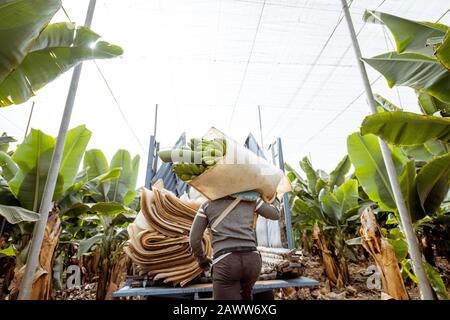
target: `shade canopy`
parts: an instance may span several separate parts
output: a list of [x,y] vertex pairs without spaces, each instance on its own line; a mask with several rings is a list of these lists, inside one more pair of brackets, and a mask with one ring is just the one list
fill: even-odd
[[[83,123],[94,132],[88,148],[101,148],[109,157],[120,147],[142,156],[139,184],[144,185],[146,152],[153,129],[155,104],[159,104],[157,138],[163,146],[171,146],[183,131],[189,137],[203,135],[212,125],[242,143],[250,132],[259,139],[258,104],[261,108],[264,144],[266,148],[277,136],[282,138],[285,161],[296,167],[301,156],[310,156],[314,167],[331,170],[346,152],[346,137],[358,128],[364,116],[369,113],[348,32],[339,0],[159,0],[98,0],[92,28],[106,39],[124,47],[124,56],[119,59],[84,63],[70,128]],[[352,3],[350,8],[364,57],[370,57],[394,49],[392,36],[379,25],[364,23],[361,18],[365,9],[374,9],[414,20],[435,21],[449,8],[448,2],[440,0],[359,0]],[[30,125],[53,135],[57,134],[71,75],[70,71],[38,92],[33,99],[21,105],[0,109],[1,130],[21,140],[24,134],[32,102],[37,102]],[[408,88],[389,89],[385,80],[369,66],[368,71],[375,91],[408,111],[419,111],[414,91]],[[89,0],[68,1],[62,1],[69,18],[61,10],[53,20],[83,23]],[[450,13],[439,22],[450,25]],[[100,73],[99,68],[113,93],[113,97]]]

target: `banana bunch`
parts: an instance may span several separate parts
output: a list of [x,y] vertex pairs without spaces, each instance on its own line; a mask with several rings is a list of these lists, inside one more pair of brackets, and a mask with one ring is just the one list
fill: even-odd
[[182,180],[187,182],[202,174],[207,168],[216,164],[219,159],[223,157],[226,151],[226,143],[224,139],[213,139],[213,140],[193,138],[189,140],[188,144],[180,149],[161,150],[158,154],[163,162],[173,162],[173,172]]

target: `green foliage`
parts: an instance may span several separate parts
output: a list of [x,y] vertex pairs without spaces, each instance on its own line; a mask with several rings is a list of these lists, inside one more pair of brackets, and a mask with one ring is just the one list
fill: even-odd
[[126,205],[130,204],[134,199],[136,195],[135,186],[136,188],[137,172],[136,167],[137,169],[139,165],[139,156],[136,156],[132,161],[128,151],[124,150],[118,150],[111,160],[110,169],[121,168],[122,171],[120,177],[111,183],[111,187],[108,193],[108,200],[115,202],[122,202]]
[[330,175],[321,170],[315,170],[307,158],[303,158],[299,164],[308,179],[304,179],[291,167],[286,164],[287,174],[293,186],[293,191],[290,195],[290,203],[295,233],[304,232],[311,238],[314,225],[318,224],[323,234],[329,242],[341,266],[345,269],[347,259],[356,260],[355,255],[346,242],[349,238],[353,238],[359,223],[359,217],[360,209],[364,202],[361,198],[358,181],[354,179],[347,179],[346,175],[350,169],[350,161],[346,155],[338,164]]
[[436,98],[445,103],[450,103],[450,75],[447,69],[442,66],[436,58],[417,53],[405,53],[399,54],[395,52],[389,52],[370,58],[363,58],[364,61],[383,75],[387,80],[389,87],[398,86],[407,86],[412,88],[425,90],[428,94]]
[[39,220],[39,214],[21,207],[11,206],[0,204],[0,216],[2,216],[11,224],[15,224],[26,221],[30,222],[31,221],[35,221]]
[[[383,24],[391,31],[396,43],[396,52],[390,52],[379,55],[372,58],[363,60],[382,74],[386,79],[390,87],[396,86],[409,86],[422,94],[424,93],[434,99],[426,99],[427,96],[418,96],[428,115],[431,105],[441,105],[438,109],[447,109],[450,102],[450,77],[448,71],[449,42],[448,27],[444,25],[428,22],[416,22],[381,12],[371,11],[366,11],[363,18],[367,22]],[[436,99],[440,102],[431,101]]]
[[116,57],[122,54],[122,48],[99,40],[100,36],[84,26],[77,27],[71,23],[64,23],[48,24],[54,15],[61,7],[61,0],[44,0],[37,3],[21,0],[10,0],[0,6],[0,31],[0,41],[2,45],[0,54],[3,58],[0,64],[0,107],[23,103],[33,96],[36,91],[55,79],[63,73],[84,60],[93,59],[103,59]]
[[415,145],[422,144],[432,139],[436,139],[446,143],[450,143],[450,119],[426,115],[421,115],[409,112],[397,111],[392,112],[384,112],[368,116],[364,120],[361,126],[361,135],[374,134],[379,136],[388,143],[405,146],[406,145]]
[[41,32],[60,8],[61,4],[61,0],[45,0],[34,3],[24,0],[17,0],[15,1],[3,1],[0,5],[0,37],[2,45],[0,50],[0,54],[3,58],[0,64],[0,84],[9,75],[11,71],[15,69],[25,57],[32,46],[35,40]]
[[364,22],[383,24],[389,29],[395,39],[396,47],[398,53],[405,52],[420,52],[425,54],[432,55],[433,53],[432,49],[426,45],[429,38],[443,36],[446,32],[448,28],[447,26],[440,24],[425,22],[418,22],[406,19],[378,11],[366,10],[363,17]]
[[[40,204],[56,140],[55,138],[45,134],[41,130],[32,129],[31,132],[18,147],[11,158],[18,167],[15,175],[7,182],[12,192],[24,208],[34,211],[38,211]],[[87,144],[92,133],[82,125],[68,131],[61,163],[53,199],[58,200],[66,189],[70,187],[73,182]]]
[[347,154],[338,164],[336,167],[330,174],[328,185],[331,189],[335,186],[340,186],[345,180],[345,176],[347,175],[349,171],[351,166],[351,162]]
[[418,102],[420,107],[423,114],[429,115],[433,115],[438,112],[443,116],[446,117],[450,116],[450,104],[443,102],[430,95],[424,90],[415,90],[418,97]]
[[432,214],[436,212],[445,198],[449,190],[450,159],[450,153],[445,154],[445,155],[437,157],[426,164],[419,172],[416,179],[417,181],[417,190],[421,205],[424,211],[429,214]]
[[438,47],[436,50],[436,56],[439,62],[446,68],[450,71],[450,32],[448,29],[447,32],[442,42]]
[[[395,210],[395,202],[393,194],[377,137],[370,134],[362,136],[358,133],[353,133],[348,138],[347,143],[347,147],[350,159],[355,169],[355,174],[360,184],[371,200],[377,203],[383,209],[387,211],[391,211]],[[399,149],[394,147],[391,151],[397,173],[400,175],[407,161]]]

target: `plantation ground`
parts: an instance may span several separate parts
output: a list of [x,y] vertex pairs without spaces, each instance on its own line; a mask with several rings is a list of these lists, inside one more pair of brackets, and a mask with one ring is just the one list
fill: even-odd
[[[370,260],[357,263],[349,263],[349,269],[352,279],[352,284],[342,290],[334,289],[330,290],[326,277],[324,274],[322,264],[319,257],[309,255],[305,257],[304,262],[306,266],[304,276],[318,280],[321,285],[317,288],[302,288],[298,290],[296,295],[288,298],[280,291],[276,291],[276,299],[322,300],[379,300],[381,291],[367,288],[368,273],[367,268],[374,263]],[[56,294],[56,300],[95,300],[96,283],[82,285],[80,289],[65,290]],[[436,265],[446,284],[450,293],[450,265],[444,258],[436,257]],[[407,282],[407,290],[412,300],[420,300],[420,294],[416,285],[411,282]],[[132,298],[135,299],[143,299],[141,298]]]
[[[367,285],[368,276],[367,268],[375,263],[371,260],[365,261],[361,261],[357,263],[349,262],[349,269],[352,279],[352,284],[341,290],[335,289],[330,290],[326,277],[324,273],[322,264],[318,256],[305,256],[304,262],[306,266],[304,276],[318,280],[321,285],[317,288],[303,288],[298,290],[296,296],[291,296],[290,299],[311,300],[380,300],[381,290],[369,289]],[[436,257],[436,266],[446,284],[448,292],[450,292],[450,264],[444,259],[440,257]],[[405,284],[409,295],[412,300],[420,300],[420,294],[417,286],[410,281]],[[281,291],[279,297],[282,298]]]

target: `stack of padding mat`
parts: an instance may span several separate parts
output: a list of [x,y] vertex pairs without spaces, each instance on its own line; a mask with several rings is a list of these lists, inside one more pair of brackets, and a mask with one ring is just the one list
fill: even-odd
[[[203,272],[194,256],[192,255],[189,244],[189,233],[195,214],[201,204],[193,201],[180,200],[172,193],[162,188],[153,187],[152,191],[143,188],[141,192],[141,210],[134,222],[127,227],[130,238],[128,245],[125,249],[128,255],[137,266],[139,274],[148,276],[155,282],[170,283],[174,285],[184,286],[199,276]],[[212,256],[212,248],[209,234],[205,233],[203,240],[203,245],[208,256]]]
[[259,246],[257,249],[260,253],[262,258],[262,268],[260,278],[260,280],[278,279],[291,278],[300,276],[303,274],[304,266],[301,261],[302,259],[302,253],[294,249],[278,248],[272,248]]

